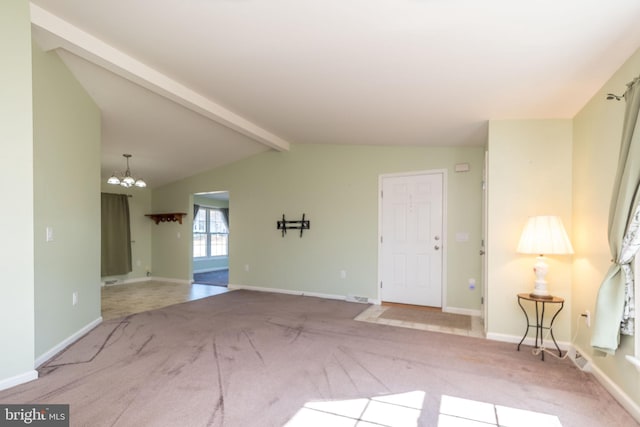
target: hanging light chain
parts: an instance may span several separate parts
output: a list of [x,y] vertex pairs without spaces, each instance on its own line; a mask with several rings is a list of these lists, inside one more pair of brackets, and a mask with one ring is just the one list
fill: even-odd
[[143,188],[147,185],[145,181],[141,179],[137,179],[132,176],[130,171],[129,160],[132,156],[131,154],[122,154],[126,159],[126,170],[124,176],[118,177],[115,172],[107,181],[107,183],[116,185],[120,185],[126,188],[128,188],[135,185],[136,187]]

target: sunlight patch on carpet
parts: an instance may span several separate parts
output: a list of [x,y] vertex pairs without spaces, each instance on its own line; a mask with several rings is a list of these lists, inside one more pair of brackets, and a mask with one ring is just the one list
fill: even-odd
[[503,406],[472,400],[443,395],[441,401],[440,412],[438,422],[438,427],[488,427],[492,426],[509,427],[563,427],[557,416],[536,412]]
[[[396,426],[409,427],[418,426],[426,393],[421,391],[410,392],[365,398],[334,401],[317,401],[307,402],[292,418],[285,427],[323,427],[329,425],[333,427],[363,427],[367,426],[390,427]],[[557,416],[466,399],[442,395],[437,427],[563,427]]]
[[367,398],[333,401],[307,402],[285,426],[290,427],[333,426],[331,427],[353,426],[417,426],[426,393],[422,391],[414,391],[405,393]]

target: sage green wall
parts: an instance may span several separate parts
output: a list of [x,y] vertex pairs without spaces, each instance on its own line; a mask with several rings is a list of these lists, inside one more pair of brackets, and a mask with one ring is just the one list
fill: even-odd
[[4,206],[0,213],[0,269],[2,276],[0,283],[0,339],[3,349],[0,353],[0,383],[24,374],[34,374],[34,265],[33,230],[33,137],[32,128],[31,41],[29,6],[27,1],[0,1],[0,92],[0,148],[4,159],[0,174],[0,190]]
[[[355,295],[378,299],[378,179],[381,174],[437,169],[448,169],[447,230],[448,239],[446,276],[448,280],[447,301],[449,307],[480,310],[480,289],[468,290],[468,278],[480,278],[481,185],[484,147],[406,147],[307,145],[293,145],[290,152],[269,152],[168,185],[153,191],[153,207],[156,212],[190,211],[191,195],[199,192],[225,190],[230,192],[230,282],[234,284],[338,295]],[[153,231],[153,262],[155,276],[189,280],[190,240],[184,239],[191,224],[188,220],[184,225],[162,224]],[[289,219],[299,219],[304,212],[311,221],[311,228],[301,239],[293,231],[283,239],[275,224],[284,212]],[[454,164],[468,162],[472,171],[465,173],[453,173]],[[469,242],[455,242],[455,232],[468,232]],[[346,270],[346,279],[340,278],[340,270]]]
[[[575,251],[572,318],[575,330],[579,314],[587,309],[594,313],[597,294],[601,282],[610,265],[611,258],[607,237],[609,207],[617,165],[625,107],[625,101],[606,101],[606,93],[622,94],[626,89],[626,84],[640,75],[640,49],[624,64],[585,106],[574,119],[573,192],[574,211],[573,216],[573,242]],[[638,405],[640,405],[640,384],[636,370],[623,356],[634,353],[633,338],[622,336],[620,348],[614,356],[594,357],[590,344],[591,332],[581,323],[575,343],[580,352],[591,357],[595,364]]]
[[132,195],[129,200],[131,239],[132,261],[132,272],[126,275],[112,276],[104,276],[100,279],[103,282],[111,280],[116,280],[120,282],[134,281],[147,278],[147,272],[151,272],[151,236],[152,226],[155,226],[154,222],[144,215],[151,213],[151,191],[147,189],[131,188],[127,189],[117,185],[112,185],[105,182],[101,182],[101,191],[106,193],[125,194]]
[[[499,120],[490,122],[488,146],[488,244],[487,248],[488,298],[488,334],[490,338],[504,339],[521,338],[526,321],[517,303],[516,293],[532,291],[535,278],[532,269],[536,256],[515,253],[520,236],[528,217],[539,215],[559,215],[571,237],[572,190],[571,177],[572,135],[572,120]],[[549,265],[548,286],[551,294],[566,298],[565,307],[555,322],[554,333],[558,340],[570,341],[571,285],[571,256],[546,256]]]
[[[35,215],[33,227],[35,234],[35,348],[38,357],[100,317],[100,188],[98,184],[100,169],[100,111],[55,52],[44,53],[34,44],[33,49],[34,154],[34,189]],[[52,227],[54,240],[46,243],[46,227]],[[72,306],[72,292],[78,292],[78,305]]]

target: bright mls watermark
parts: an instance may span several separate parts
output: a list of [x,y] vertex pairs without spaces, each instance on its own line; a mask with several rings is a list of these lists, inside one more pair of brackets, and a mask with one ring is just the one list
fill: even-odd
[[28,426],[51,427],[69,427],[69,404],[0,404],[0,426]]

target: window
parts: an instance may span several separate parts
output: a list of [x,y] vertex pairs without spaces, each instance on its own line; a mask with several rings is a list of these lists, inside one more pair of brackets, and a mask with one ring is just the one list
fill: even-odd
[[205,257],[228,256],[228,230],[227,221],[222,211],[215,208],[200,207],[194,219],[193,232],[193,257]]

